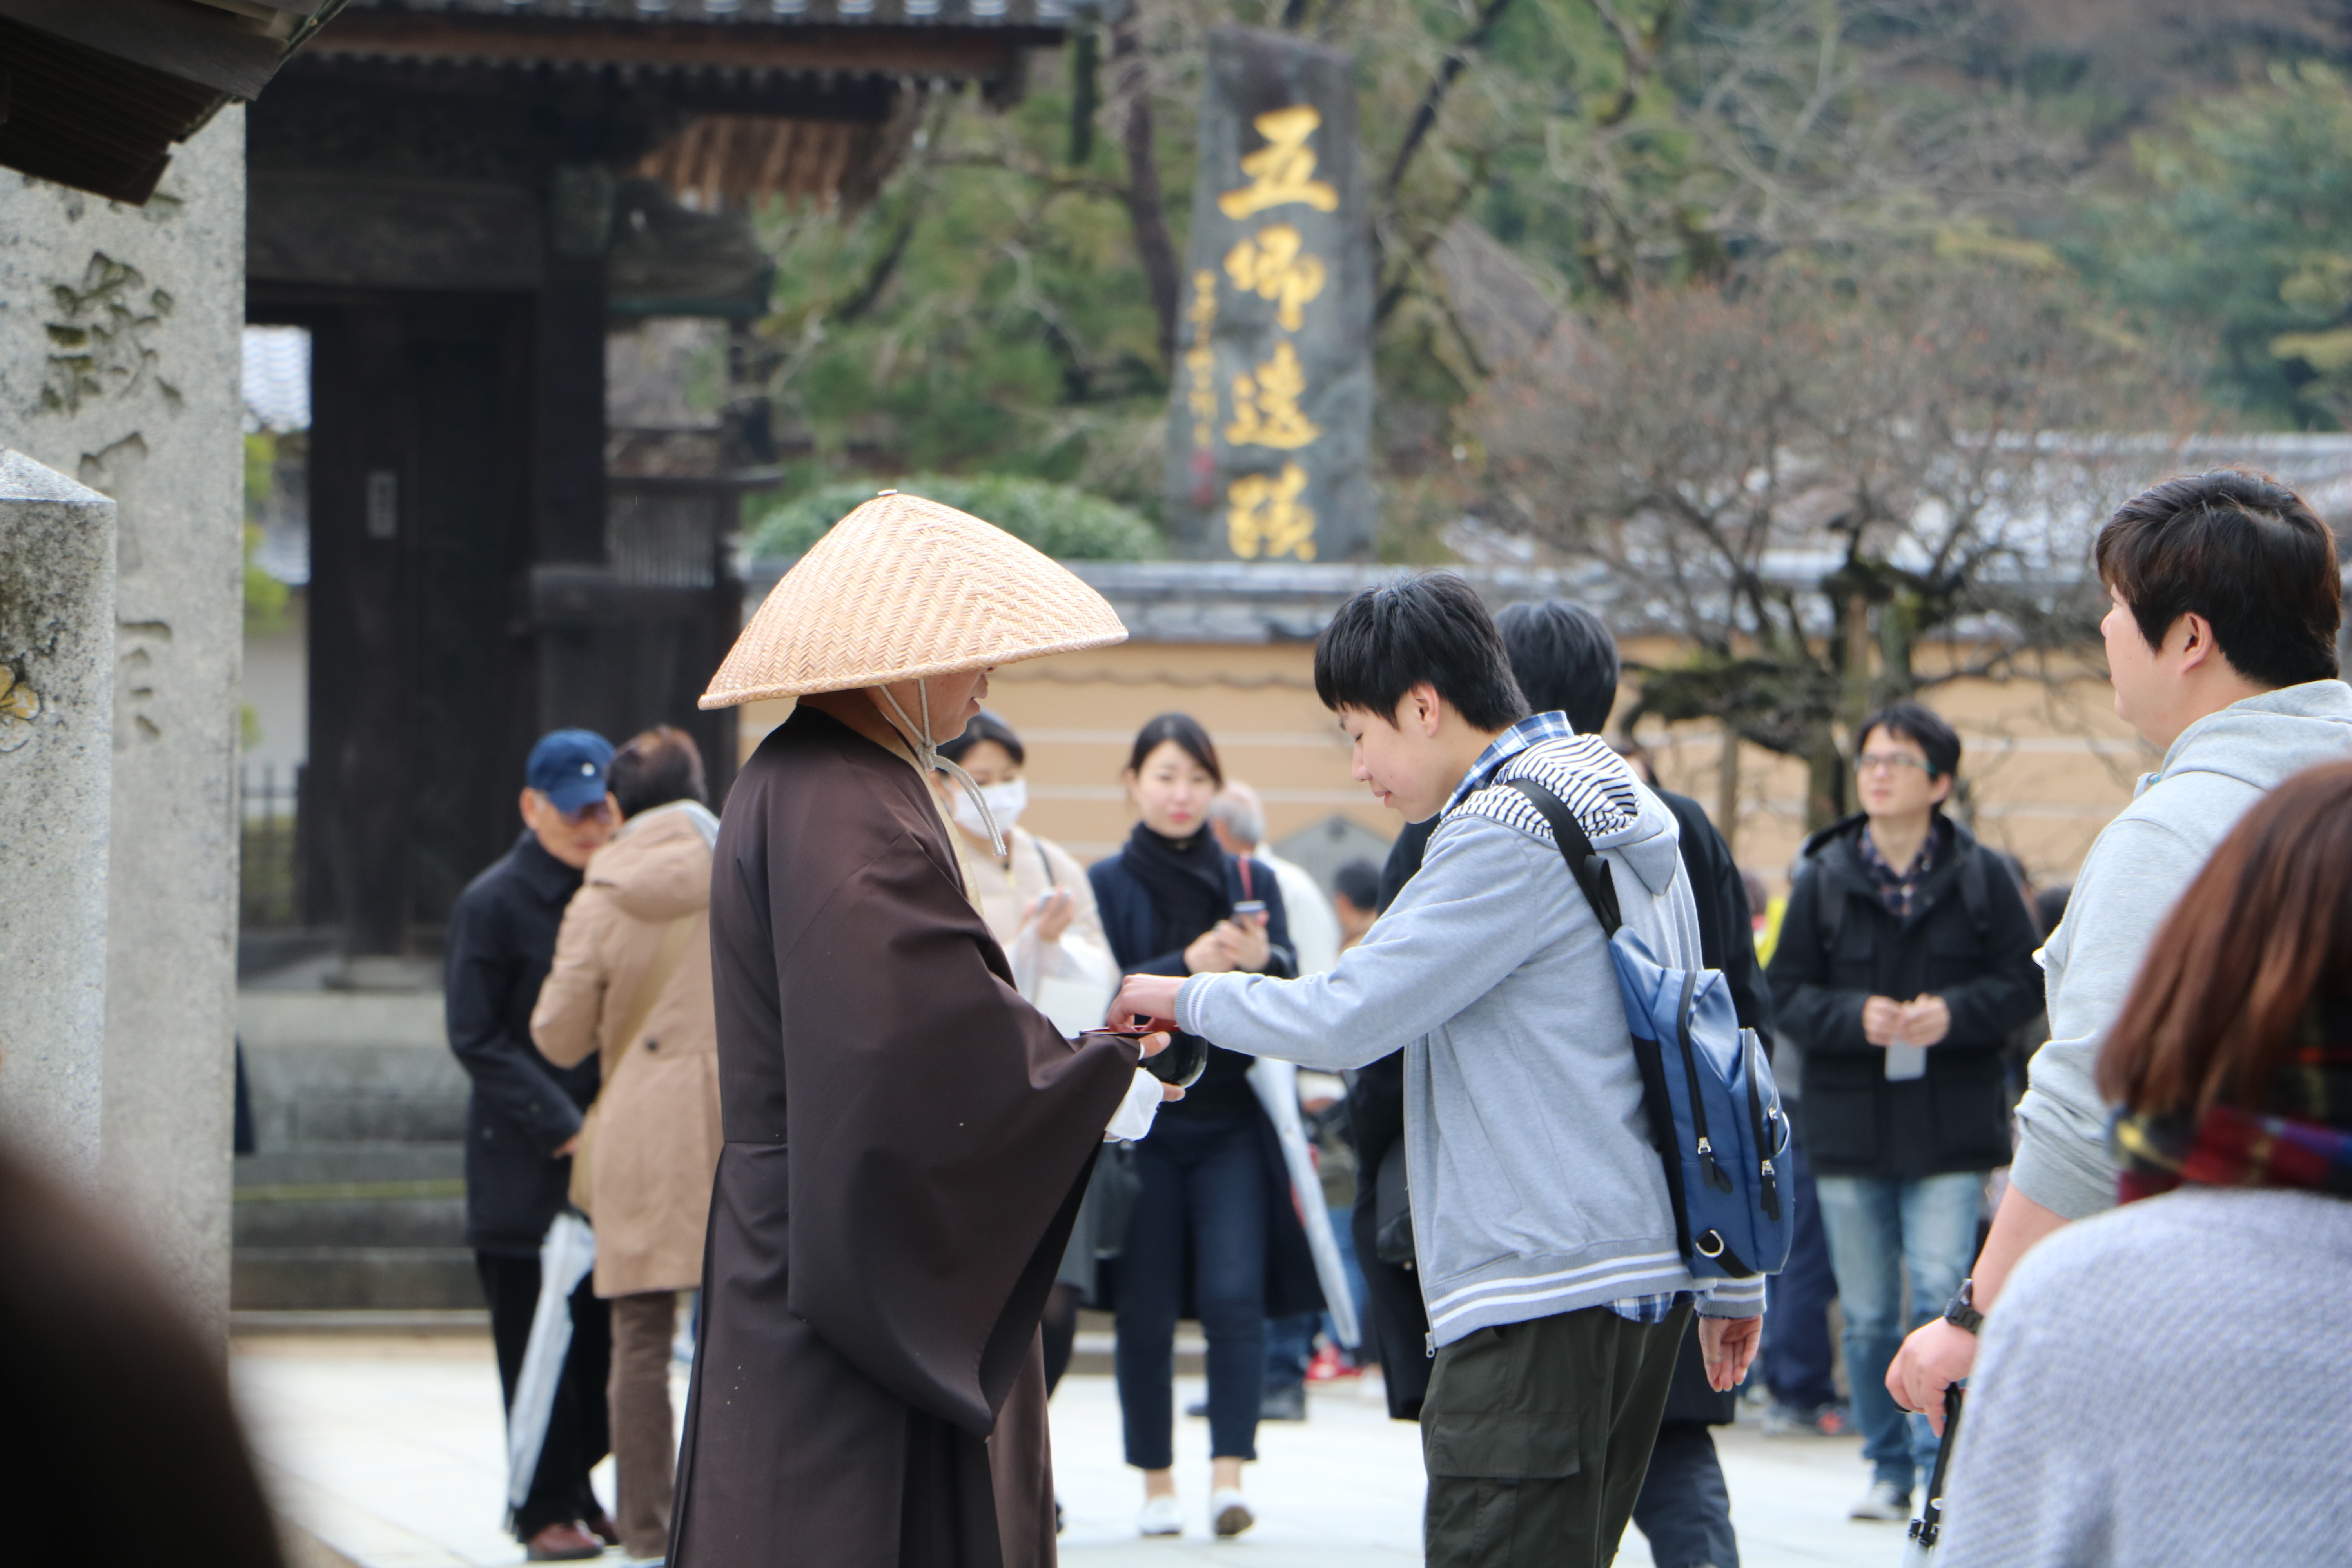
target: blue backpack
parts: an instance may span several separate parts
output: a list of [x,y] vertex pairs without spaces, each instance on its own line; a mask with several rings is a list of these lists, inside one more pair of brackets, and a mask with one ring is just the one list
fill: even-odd
[[1624,928],[1610,868],[1570,809],[1546,787],[1525,778],[1507,782],[1546,817],[1572,875],[1607,935],[1642,1079],[1654,1146],[1660,1152],[1685,1268],[1695,1279],[1744,1279],[1780,1272],[1788,1259],[1793,1235],[1793,1201],[1783,1192],[1775,1163],[1787,1152],[1791,1132],[1769,1065],[1755,1031],[1739,1026],[1727,980],[1718,970],[1681,970],[1662,964],[1637,934]]

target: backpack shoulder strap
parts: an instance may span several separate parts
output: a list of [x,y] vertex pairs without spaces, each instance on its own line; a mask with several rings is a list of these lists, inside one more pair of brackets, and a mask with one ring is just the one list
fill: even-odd
[[1985,867],[1987,853],[1979,847],[1971,851],[1963,861],[1958,875],[1959,891],[1967,912],[1980,942],[1989,940],[1991,927],[1990,892]]
[[1589,837],[1573,814],[1555,794],[1540,784],[1526,778],[1512,778],[1502,783],[1523,795],[1545,818],[1552,829],[1563,859],[1602,927],[1604,936],[1613,938],[1622,925],[1621,907],[1615,894],[1610,864],[1596,852]]
[[1819,944],[1823,953],[1834,956],[1838,950],[1849,902],[1848,889],[1834,883],[1818,859],[1806,860],[1800,876],[1811,875],[1816,882],[1816,928]]

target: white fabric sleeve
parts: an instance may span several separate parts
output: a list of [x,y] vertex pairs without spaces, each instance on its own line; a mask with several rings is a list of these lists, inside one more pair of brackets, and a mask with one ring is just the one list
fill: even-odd
[[1135,1073],[1134,1081],[1105,1130],[1104,1142],[1131,1142],[1139,1140],[1149,1134],[1155,1121],[1157,1110],[1163,1100],[1161,1081],[1139,1067]]

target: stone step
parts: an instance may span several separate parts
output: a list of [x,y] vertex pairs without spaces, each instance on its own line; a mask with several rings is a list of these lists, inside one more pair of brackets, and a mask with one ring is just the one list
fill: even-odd
[[233,1251],[231,1305],[236,1310],[354,1309],[385,1310],[479,1309],[483,1303],[473,1252],[462,1247],[422,1247],[343,1246],[239,1247]]
[[462,1183],[464,1174],[464,1142],[443,1141],[424,1142],[344,1144],[268,1152],[236,1158],[234,1181],[241,1197],[248,1192],[407,1183]]
[[335,1144],[463,1141],[469,1079],[447,1048],[438,994],[270,990],[247,987],[238,995],[238,1023],[258,1147],[267,1153]]
[[428,1182],[354,1188],[333,1195],[280,1197],[277,1193],[331,1192],[328,1189],[244,1189],[233,1207],[233,1243],[237,1249],[358,1246],[377,1248],[451,1248],[464,1246],[465,1213],[462,1184]]

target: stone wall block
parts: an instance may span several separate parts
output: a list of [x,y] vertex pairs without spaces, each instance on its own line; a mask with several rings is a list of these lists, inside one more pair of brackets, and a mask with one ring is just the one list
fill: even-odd
[[117,507],[115,675],[101,1170],[103,1186],[196,1320],[225,1334],[228,1280],[238,833],[236,787],[243,586],[241,339],[245,292],[245,110],[231,105],[178,152],[157,193],[143,207],[130,207],[0,170],[0,440],[113,499]]
[[105,497],[13,451],[0,449],[0,1138],[61,1173],[87,1180],[96,1173],[100,1143],[114,601],[115,508]]

